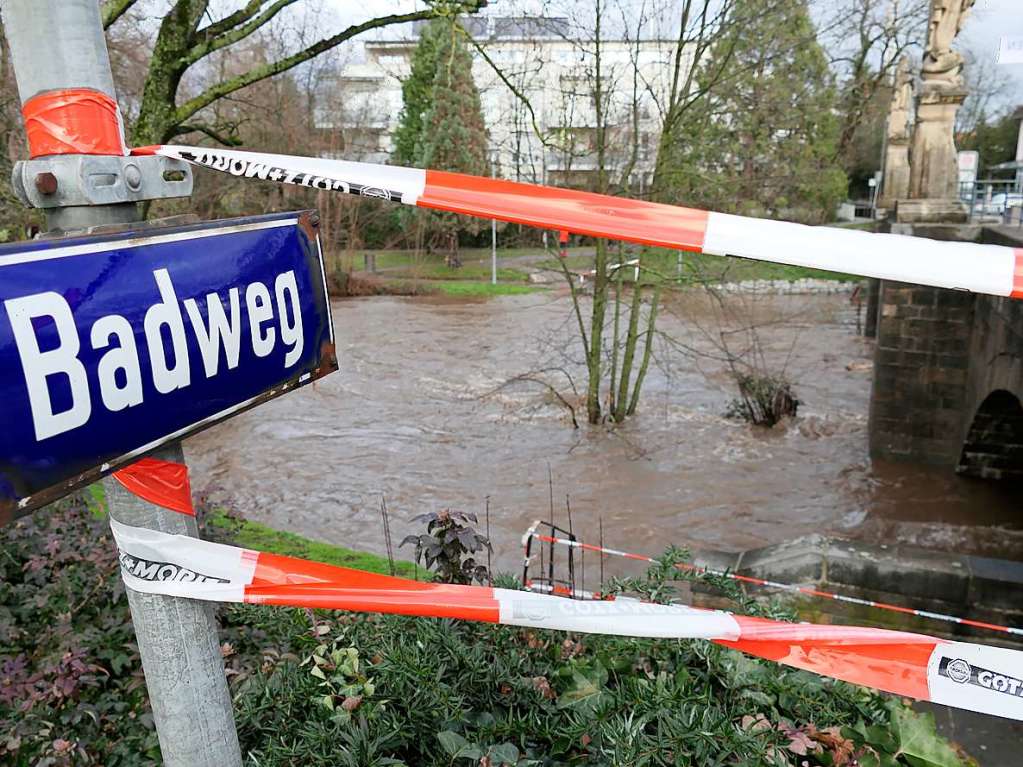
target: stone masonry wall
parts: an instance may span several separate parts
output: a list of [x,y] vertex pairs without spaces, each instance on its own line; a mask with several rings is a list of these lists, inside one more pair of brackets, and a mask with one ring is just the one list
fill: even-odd
[[972,419],[968,388],[971,342],[976,296],[969,293],[901,283],[881,282],[875,368],[870,410],[870,449],[873,457],[952,466],[957,465],[962,449],[964,430]]

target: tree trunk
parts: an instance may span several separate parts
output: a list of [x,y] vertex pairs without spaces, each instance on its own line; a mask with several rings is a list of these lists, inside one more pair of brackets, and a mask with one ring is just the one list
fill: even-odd
[[602,335],[605,318],[608,289],[607,284],[607,240],[601,237],[596,244],[594,290],[591,314],[590,342],[587,352],[588,385],[587,392],[587,415],[589,423],[596,424],[601,422],[600,384],[602,367]]
[[662,288],[661,284],[657,284],[654,289],[649,311],[647,325],[643,359],[633,388],[632,395],[626,414],[630,416],[634,414],[638,404],[640,393],[652,356],[652,348],[660,296]]
[[627,413],[629,386],[638,338],[638,326],[641,309],[641,301],[642,291],[638,279],[633,288],[633,294],[630,309],[630,316],[620,377],[616,411],[613,416],[615,421],[620,422],[624,421]]
[[[609,378],[610,383],[609,387],[608,410],[613,413],[616,409],[615,384],[617,376],[620,334],[620,315],[622,280],[622,272],[620,268],[616,274],[615,285],[615,300],[613,326],[613,338],[611,352],[611,368]],[[618,250],[619,263],[623,260],[623,249],[620,242]]]
[[193,34],[208,4],[197,0],[178,0],[161,23],[149,65],[140,106],[139,116],[133,127],[131,138],[135,147],[168,142],[174,135],[173,131],[177,124],[175,113],[178,87],[188,65],[185,58],[192,41]]

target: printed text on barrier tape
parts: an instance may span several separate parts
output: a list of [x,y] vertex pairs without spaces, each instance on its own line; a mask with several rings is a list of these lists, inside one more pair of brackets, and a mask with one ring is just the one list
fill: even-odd
[[385,199],[411,205],[550,229],[724,256],[734,256],[1001,296],[1023,297],[1023,249],[976,243],[940,241],[904,235],[869,232],[746,217],[573,190],[439,171],[243,151],[168,145],[134,149],[136,154],[160,154],[238,176]]
[[85,88],[73,88],[39,94],[25,102],[22,111],[31,157],[66,154],[123,155],[127,153],[118,105],[114,99],[101,91]]
[[270,554],[110,522],[120,551],[121,574],[127,586],[137,591],[199,599],[463,619],[523,627],[640,637],[707,639],[764,658],[848,682],[960,708],[1023,720],[1023,652],[945,640],[918,634],[865,627],[784,623],[677,605],[650,604],[629,599],[589,602],[508,589],[419,582]]
[[147,457],[117,471],[113,475],[126,489],[144,500],[170,510],[189,515],[194,516],[187,465]]

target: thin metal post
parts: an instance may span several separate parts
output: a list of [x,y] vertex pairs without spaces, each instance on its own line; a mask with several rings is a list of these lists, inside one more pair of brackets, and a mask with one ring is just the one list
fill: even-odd
[[[212,606],[207,602],[138,593],[128,590],[128,598],[164,762],[169,767],[240,767],[241,756]],[[93,88],[116,98],[98,3],[94,0],[3,0],[0,6],[22,103],[40,93],[71,88]],[[109,477],[104,483],[110,516],[124,524],[197,537],[196,519],[145,502],[122,487],[115,479]],[[140,220],[138,206],[131,202],[112,205],[47,208],[48,227],[64,230]],[[183,463],[181,447],[175,443],[154,454],[156,458]]]
[[492,270],[492,279],[491,281],[493,285],[497,285],[497,236],[496,219],[492,219],[491,231],[492,237]]
[[[491,224],[491,285],[497,285],[497,224],[496,219],[492,219]],[[493,158],[491,160],[491,176],[496,178],[496,164]]]

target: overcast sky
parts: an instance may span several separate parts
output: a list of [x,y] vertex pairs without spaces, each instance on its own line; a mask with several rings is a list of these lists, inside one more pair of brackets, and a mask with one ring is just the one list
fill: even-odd
[[[963,44],[977,55],[993,62],[996,59],[1001,36],[1023,36],[1023,0],[979,0],[961,33]],[[1010,88],[1005,98],[1010,106],[1023,105],[1023,65],[1003,65],[998,68],[1010,77]]]

